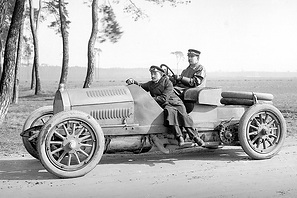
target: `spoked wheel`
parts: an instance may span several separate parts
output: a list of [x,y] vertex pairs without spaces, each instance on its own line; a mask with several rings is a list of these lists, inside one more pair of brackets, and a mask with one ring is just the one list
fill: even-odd
[[251,158],[256,159],[268,159],[272,157],[277,154],[280,150],[284,142],[286,135],[286,125],[285,120],[280,111],[275,107],[271,105],[267,104],[256,104],[248,109],[244,114],[241,119],[239,125],[239,137],[240,143],[243,149]]
[[24,124],[22,134],[21,132],[22,139],[24,146],[30,155],[37,159],[39,159],[37,148],[37,141],[40,130],[45,123],[53,116],[53,107],[51,106],[44,106],[32,112],[25,122]]
[[101,128],[97,121],[88,114],[78,111],[65,111],[57,114],[45,124],[40,134],[38,142],[38,149],[41,162],[48,171],[57,176],[63,178],[70,178],[83,176],[92,170],[99,162],[103,154],[104,148],[104,136]]

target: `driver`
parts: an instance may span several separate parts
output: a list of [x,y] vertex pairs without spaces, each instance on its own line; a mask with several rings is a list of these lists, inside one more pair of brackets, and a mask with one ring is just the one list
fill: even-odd
[[173,83],[175,87],[176,94],[182,99],[184,98],[184,92],[187,88],[200,87],[205,87],[206,81],[206,71],[204,67],[199,63],[199,60],[201,52],[197,50],[193,49],[189,49],[187,54],[188,58],[189,66],[185,69],[184,69],[180,75],[174,75],[172,79],[171,77],[170,79]]
[[[183,126],[189,134],[189,137],[193,140],[200,146],[204,144],[203,140],[198,137],[194,132],[193,125],[193,121],[191,117],[187,114],[186,109],[181,99],[174,93],[173,88],[173,84],[165,74],[163,69],[157,66],[151,66],[149,70],[151,74],[151,80],[145,83],[139,84],[143,89],[149,92],[155,100],[164,110],[164,125],[168,127],[174,134],[179,143],[179,146],[184,146],[185,143],[181,129]],[[137,82],[130,78],[126,82],[128,85],[133,84],[138,84]]]

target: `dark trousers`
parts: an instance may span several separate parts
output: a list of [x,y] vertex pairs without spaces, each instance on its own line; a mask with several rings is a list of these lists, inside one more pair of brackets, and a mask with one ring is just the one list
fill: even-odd
[[[168,127],[170,128],[170,130],[175,136],[178,140],[179,137],[183,137],[182,129],[180,128],[183,128],[176,125],[172,125]],[[184,127],[186,131],[186,133],[190,136],[188,137],[192,140],[195,138],[193,137],[197,137],[197,133],[195,131],[193,127]]]
[[170,125],[169,128],[172,134],[173,133],[178,140],[179,137],[183,137],[183,136],[182,132],[179,126],[175,125]]

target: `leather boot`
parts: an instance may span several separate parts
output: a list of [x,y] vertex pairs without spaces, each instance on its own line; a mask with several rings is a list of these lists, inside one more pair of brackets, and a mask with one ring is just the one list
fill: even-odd
[[184,146],[185,144],[184,138],[181,136],[178,137],[178,142],[179,146]]
[[193,138],[194,142],[198,144],[198,146],[204,146],[204,141],[200,138],[197,136],[196,136]]

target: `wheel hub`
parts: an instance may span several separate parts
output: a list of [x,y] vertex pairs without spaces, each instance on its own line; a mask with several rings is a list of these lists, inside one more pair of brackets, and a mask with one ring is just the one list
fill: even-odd
[[72,139],[68,145],[70,149],[72,149],[76,148],[77,144],[76,141],[73,140]]
[[270,131],[269,127],[266,125],[264,125],[259,128],[259,133],[262,135],[268,135]]
[[63,141],[63,146],[65,151],[69,152],[73,152],[78,150],[80,147],[80,140],[75,136],[71,136],[67,138]]

